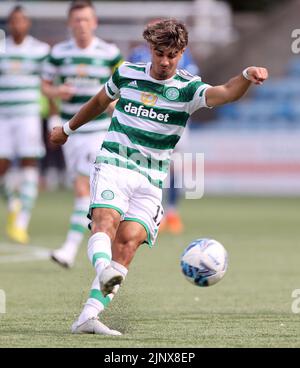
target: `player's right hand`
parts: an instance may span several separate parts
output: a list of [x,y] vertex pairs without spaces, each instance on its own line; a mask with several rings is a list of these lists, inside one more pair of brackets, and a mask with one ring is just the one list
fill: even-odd
[[75,94],[75,90],[74,87],[71,86],[66,84],[62,84],[57,87],[57,97],[58,97],[63,100],[66,101],[70,100],[74,95]]
[[68,136],[64,133],[63,128],[63,127],[54,127],[51,133],[50,134],[50,143],[56,145],[62,145],[67,142]]

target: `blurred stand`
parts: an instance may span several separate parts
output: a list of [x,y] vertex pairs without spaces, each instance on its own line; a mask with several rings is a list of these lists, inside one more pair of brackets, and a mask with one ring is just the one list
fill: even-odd
[[[232,13],[230,5],[224,1],[208,0],[197,0],[193,1],[168,1],[164,2],[138,1],[95,1],[94,4],[98,15],[100,19],[100,26],[98,30],[98,36],[108,41],[117,43],[125,57],[128,55],[130,43],[142,41],[142,32],[145,24],[150,20],[155,18],[170,17],[178,18],[186,23],[190,31],[190,46],[192,50],[195,48],[198,57],[205,58],[213,53],[216,47],[220,46],[224,47],[238,38],[233,26]],[[69,2],[62,1],[32,1],[25,5],[30,15],[35,19],[34,26],[34,31],[51,44],[53,44],[66,38],[68,35],[65,25],[65,17]],[[0,4],[0,14],[6,14],[12,3],[11,1],[2,1]]]
[[[280,1],[267,1],[269,6],[263,11],[232,12],[232,8],[244,10],[247,2],[234,1],[196,0],[194,1],[159,2],[143,1],[95,2],[97,13],[101,19],[98,35],[106,40],[114,42],[119,46],[126,59],[133,44],[139,44],[142,40],[141,36],[144,26],[149,20],[159,17],[176,17],[185,22],[190,32],[190,49],[197,64],[201,66],[201,75],[204,81],[214,85],[222,83],[249,65],[262,65],[268,68],[271,78],[263,88],[252,88],[248,96],[240,103],[231,105],[223,109],[202,110],[191,117],[194,122],[190,145],[192,152],[205,152],[205,166],[206,192],[217,193],[235,193],[288,194],[299,193],[300,167],[299,157],[300,117],[298,105],[300,78],[299,53],[292,50],[292,45],[296,40],[292,38],[293,30],[299,29],[300,0]],[[39,2],[28,2],[28,12],[34,17],[33,33],[52,44],[66,38],[67,34],[64,20],[68,2]],[[0,6],[0,14],[6,14],[14,2],[1,1]],[[262,2],[247,1],[253,9],[258,9]]]

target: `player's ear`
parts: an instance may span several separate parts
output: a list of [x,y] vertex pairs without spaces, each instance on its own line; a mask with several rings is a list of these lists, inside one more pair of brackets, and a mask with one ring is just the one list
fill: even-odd
[[27,26],[29,30],[32,26],[32,20],[29,18],[27,18]]

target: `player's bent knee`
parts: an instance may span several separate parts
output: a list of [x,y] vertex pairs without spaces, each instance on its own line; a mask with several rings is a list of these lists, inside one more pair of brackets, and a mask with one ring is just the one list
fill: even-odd
[[6,160],[0,160],[0,176],[1,176],[5,175],[8,170],[10,166],[10,161]]
[[91,232],[94,234],[98,232],[104,232],[109,235],[111,239],[114,239],[116,234],[120,219],[120,215],[119,214],[115,214],[112,210],[103,208],[94,208],[92,214]]

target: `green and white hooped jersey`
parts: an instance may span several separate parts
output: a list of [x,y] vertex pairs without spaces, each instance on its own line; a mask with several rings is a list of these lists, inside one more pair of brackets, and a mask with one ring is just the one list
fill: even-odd
[[[44,67],[43,78],[50,81],[61,83],[66,83],[74,88],[75,92],[74,96],[68,101],[61,101],[61,119],[68,122],[79,110],[83,104],[87,102],[90,98],[97,94],[110,77],[114,69],[118,66],[122,59],[119,49],[115,45],[107,43],[95,36],[90,46],[84,49],[79,48],[73,39],[55,45]],[[83,133],[107,130],[110,122],[110,118],[105,112],[95,119],[77,130],[76,133]]]
[[164,180],[167,176],[171,155],[185,128],[187,122],[191,114],[200,108],[206,107],[205,91],[210,85],[203,83],[199,76],[193,76],[182,70],[178,70],[174,76],[167,80],[155,80],[150,75],[151,63],[145,64],[133,64],[125,62],[114,73],[105,86],[107,95],[113,99],[119,99],[115,109],[109,129],[95,163],[104,162],[138,171],[147,177],[152,184],[161,188]]
[[0,116],[37,116],[40,112],[40,103],[39,105],[40,94],[41,72],[43,63],[50,51],[50,46],[28,35],[20,45],[15,44],[12,38],[8,37],[6,43],[6,52],[0,55]]

